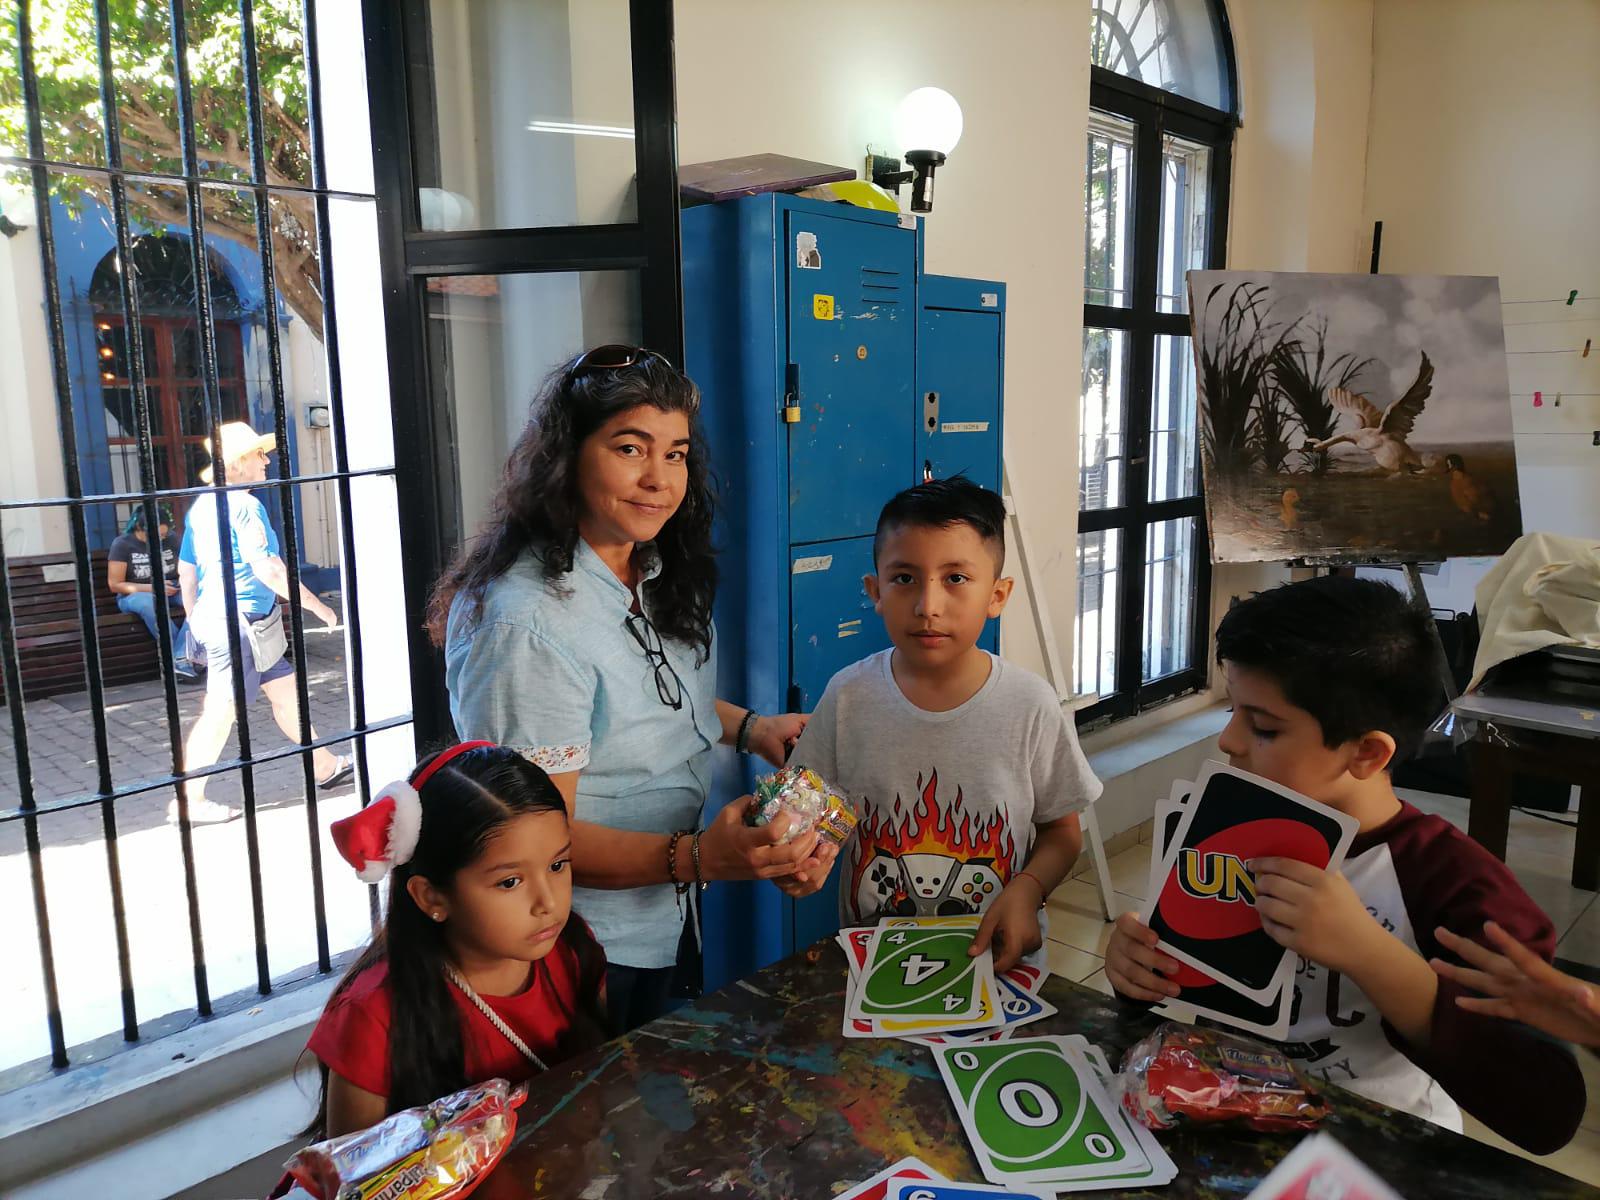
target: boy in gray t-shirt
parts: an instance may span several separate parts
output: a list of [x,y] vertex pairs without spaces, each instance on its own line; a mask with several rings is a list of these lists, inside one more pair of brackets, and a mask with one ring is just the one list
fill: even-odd
[[[1074,863],[1083,843],[1078,816],[1103,790],[1081,754],[1073,725],[1045,680],[976,647],[986,621],[1000,615],[1014,582],[1000,576],[1004,560],[1004,507],[1000,497],[961,477],[920,484],[894,497],[879,515],[874,551],[876,573],[864,582],[894,646],[842,670],[832,678],[791,758],[837,785],[853,799],[860,822],[840,858],[839,909],[843,924],[866,924],[890,914],[987,914],[974,947],[979,951],[994,939],[996,969],[1004,970],[1042,944],[1038,910]],[[816,891],[823,881],[776,881],[794,896]]]

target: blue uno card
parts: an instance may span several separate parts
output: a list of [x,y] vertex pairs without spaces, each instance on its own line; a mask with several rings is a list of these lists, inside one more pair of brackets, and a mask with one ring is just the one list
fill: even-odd
[[885,1195],[885,1200],[995,1200],[1008,1197],[1014,1200],[1044,1200],[1042,1193],[1015,1190],[1011,1188],[974,1184],[925,1181],[901,1180],[894,1183]]

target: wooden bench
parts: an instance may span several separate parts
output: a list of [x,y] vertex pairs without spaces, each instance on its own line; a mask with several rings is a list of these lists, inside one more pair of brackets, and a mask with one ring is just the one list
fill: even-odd
[[[25,699],[33,700],[87,689],[73,556],[69,552],[13,558],[8,561],[9,586]],[[107,687],[160,678],[159,649],[139,616],[117,610],[115,594],[106,586],[106,550],[95,550],[90,555],[102,680]],[[4,679],[0,675],[0,702],[4,701]]]

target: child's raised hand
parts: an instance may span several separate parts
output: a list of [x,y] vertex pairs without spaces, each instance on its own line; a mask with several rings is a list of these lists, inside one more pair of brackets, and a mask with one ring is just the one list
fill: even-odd
[[1038,885],[1018,876],[1005,887],[987,909],[969,949],[969,955],[974,956],[992,948],[994,972],[998,975],[1010,969],[1024,956],[1037,950],[1044,942],[1038,919]]
[[1265,931],[1274,941],[1310,961],[1350,976],[1365,959],[1371,934],[1383,932],[1345,876],[1289,857],[1263,857],[1248,864],[1256,883],[1256,908]]
[[1106,972],[1108,980],[1119,994],[1132,999],[1157,1002],[1178,996],[1180,988],[1166,977],[1177,973],[1181,964],[1155,948],[1159,937],[1140,920],[1136,912],[1123,913],[1116,921],[1106,951]]
[[813,858],[819,837],[814,830],[785,844],[778,844],[792,826],[793,816],[781,812],[772,822],[752,828],[744,822],[745,812],[756,799],[748,795],[726,805],[705,829],[701,839],[703,877],[709,880],[770,879],[792,875],[800,865]]
[[1498,953],[1441,927],[1434,932],[1440,943],[1471,965],[1464,967],[1433,958],[1429,964],[1439,976],[1482,994],[1476,997],[1457,997],[1456,1004],[1465,1010],[1518,1021],[1565,1040],[1593,1046],[1600,1045],[1600,991],[1557,970],[1491,920],[1484,925],[1484,937],[1502,952]]

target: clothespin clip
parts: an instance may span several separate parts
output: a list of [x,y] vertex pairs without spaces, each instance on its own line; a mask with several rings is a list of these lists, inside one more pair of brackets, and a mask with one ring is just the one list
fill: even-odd
[[1541,391],[1535,391],[1533,394],[1533,406],[1537,408],[1543,406],[1542,393]]
[[1600,430],[1595,430],[1593,434],[1593,440],[1592,444],[1595,446],[1600,447]]
[[1562,400],[1562,393],[1558,392],[1554,398],[1553,407],[1560,407]]
[[1579,292],[1578,289],[1572,289],[1566,301],[1566,306],[1572,306],[1578,297]]
[[1592,345],[1592,338],[1588,338],[1585,342],[1581,355],[1582,358],[1587,358],[1590,353]]

